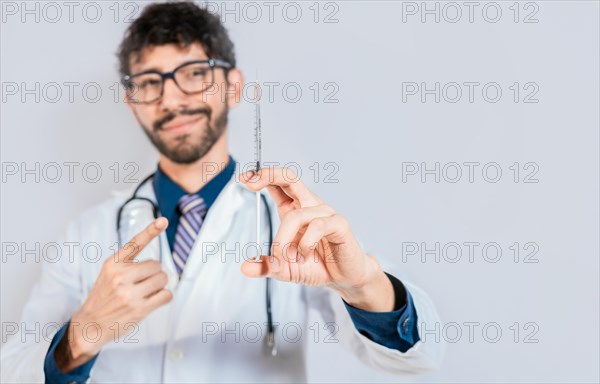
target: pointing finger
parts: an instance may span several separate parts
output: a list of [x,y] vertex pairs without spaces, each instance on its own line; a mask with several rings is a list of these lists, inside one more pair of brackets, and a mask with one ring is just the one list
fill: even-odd
[[122,248],[118,252],[118,259],[126,262],[130,262],[157,236],[167,227],[168,223],[167,219],[163,217],[160,217],[151,223],[141,232],[136,235]]

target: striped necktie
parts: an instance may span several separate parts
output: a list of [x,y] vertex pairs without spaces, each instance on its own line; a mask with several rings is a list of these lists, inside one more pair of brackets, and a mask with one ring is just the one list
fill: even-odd
[[207,211],[207,207],[203,199],[196,194],[188,194],[180,198],[178,205],[181,215],[177,228],[174,242],[173,257],[177,271],[181,275],[194,243],[200,230]]

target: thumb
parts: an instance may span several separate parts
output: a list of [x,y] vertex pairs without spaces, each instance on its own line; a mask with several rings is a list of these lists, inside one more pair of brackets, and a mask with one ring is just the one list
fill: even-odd
[[272,256],[261,256],[261,262],[257,262],[254,258],[247,260],[242,264],[241,269],[242,273],[248,277],[254,278],[267,277],[272,277],[277,274],[280,270],[280,261],[276,257]]

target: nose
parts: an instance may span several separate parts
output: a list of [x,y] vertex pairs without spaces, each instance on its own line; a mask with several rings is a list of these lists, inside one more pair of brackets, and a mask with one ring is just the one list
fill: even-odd
[[163,93],[161,98],[159,102],[160,104],[160,108],[164,111],[175,111],[181,109],[186,106],[187,95],[181,91],[175,82],[173,78],[168,78],[164,80],[163,88]]

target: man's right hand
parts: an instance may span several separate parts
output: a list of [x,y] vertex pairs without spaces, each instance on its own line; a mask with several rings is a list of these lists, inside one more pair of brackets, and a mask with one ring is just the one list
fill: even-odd
[[58,346],[55,355],[55,360],[60,370],[66,373],[86,363],[99,353],[103,346],[133,331],[139,322],[156,309],[172,300],[172,293],[165,288],[168,281],[167,275],[163,272],[159,261],[151,260],[138,262],[134,259],[139,253],[146,246],[168,226],[167,219],[160,217],[153,222],[116,253],[106,260],[94,285],[85,302],[73,316],[66,335]]

